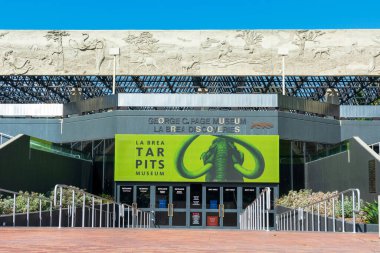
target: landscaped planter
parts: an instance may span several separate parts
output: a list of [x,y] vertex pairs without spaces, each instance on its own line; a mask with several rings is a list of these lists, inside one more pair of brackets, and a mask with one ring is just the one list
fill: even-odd
[[[306,212],[304,212],[303,223],[304,230],[310,231],[318,231],[318,215],[309,213],[308,212],[307,223],[306,225]],[[321,215],[319,217],[319,231],[324,231],[333,232],[333,218],[329,217],[328,216],[325,222],[325,216]],[[355,223],[356,232],[378,232],[379,230],[378,224],[373,224]],[[342,232],[343,228],[342,226],[342,222],[341,218],[335,218],[335,232]],[[353,232],[353,222],[349,221],[344,221],[345,232]],[[288,212],[293,210],[282,206],[276,206],[276,214],[280,214]],[[296,211],[295,215],[298,222],[297,227],[301,226],[301,219],[298,218],[298,212]],[[287,227],[290,231],[290,224],[285,223],[285,227]],[[293,211],[292,214],[292,222],[291,226],[293,227],[294,223],[293,218]],[[313,220],[314,222],[314,230],[313,229]],[[281,230],[286,230],[285,228]]]

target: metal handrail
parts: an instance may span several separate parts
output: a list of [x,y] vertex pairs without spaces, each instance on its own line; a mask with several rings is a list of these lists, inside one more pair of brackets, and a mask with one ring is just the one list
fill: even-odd
[[240,215],[240,230],[264,230],[269,231],[269,212],[271,208],[271,190],[269,187],[265,187],[260,194],[258,198],[257,198],[249,205],[248,205]]
[[[333,232],[336,232],[336,228],[335,223],[336,219],[335,214],[335,199],[340,197],[341,199],[342,219],[341,217],[342,225],[342,232],[346,232],[345,229],[345,218],[344,201],[344,197],[346,193],[352,193],[352,206],[353,228],[353,233],[356,233],[356,215],[360,210],[360,189],[349,189],[344,191],[334,194],[329,197],[323,199],[301,207],[291,209],[290,211],[285,212],[276,215],[276,230],[312,231],[321,231],[321,216],[320,212],[321,204],[323,204],[322,208],[324,208],[324,231],[327,232],[327,203],[332,199],[333,228]],[[317,214],[317,230],[315,228],[314,215]],[[311,210],[311,229],[309,229],[309,214]],[[316,214],[314,213],[314,207],[317,207]],[[307,214],[304,216],[305,212]]]
[[0,133],[0,145],[3,144],[3,138],[7,139],[8,140],[12,139],[14,136],[9,135],[2,133]]
[[370,146],[379,145],[380,143],[380,142],[375,142],[377,143],[368,144],[368,146]]
[[[99,227],[102,227],[102,217],[104,211],[106,217],[106,222],[105,226],[108,228],[111,227],[116,228],[114,227],[125,228],[125,210],[127,210],[127,218],[128,222],[127,227],[130,228],[150,228],[150,213],[140,210],[135,207],[110,200],[87,192],[72,186],[57,184],[54,189],[54,206],[59,206],[59,223],[58,227],[62,228],[62,203],[63,189],[66,189],[72,192],[72,202],[68,208],[68,217],[71,218],[71,227],[75,227],[76,204],[75,199],[75,193],[81,193],[83,196],[82,201],[82,227],[85,227],[85,220],[86,216],[85,212],[86,206],[86,198],[90,197],[91,203],[91,214],[89,214],[89,219],[91,216],[91,228],[96,226],[95,218],[96,202],[99,207]],[[57,205],[57,198],[59,194],[59,205]],[[103,205],[106,205],[106,211],[103,210]],[[110,217],[112,221],[112,226],[110,223]],[[130,222],[130,212],[132,217]]]
[[[376,142],[378,143],[369,144],[368,146],[374,151],[378,154],[380,155],[380,142]],[[378,148],[377,153],[374,148],[376,145]]]
[[[29,227],[30,204],[30,199],[39,199],[39,225],[42,226],[42,201],[46,201],[50,203],[50,210],[49,208],[50,214],[50,226],[52,226],[52,202],[50,199],[43,196],[33,197],[35,196],[24,196],[27,198],[27,202],[26,207],[27,211],[26,216],[27,214],[27,227]],[[13,195],[13,210],[12,214],[13,218],[12,217],[13,226],[17,225],[16,224],[16,196],[22,196],[23,195],[17,192],[4,189],[0,188],[0,192],[11,194]]]

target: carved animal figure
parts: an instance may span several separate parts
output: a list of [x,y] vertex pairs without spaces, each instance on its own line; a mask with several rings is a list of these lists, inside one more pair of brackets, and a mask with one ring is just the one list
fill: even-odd
[[371,59],[370,57],[369,68],[369,72],[375,71],[376,67],[377,67],[376,64],[377,66],[376,61],[377,57],[379,57],[380,56],[380,52],[375,53],[377,54],[372,55]]
[[[177,159],[177,167],[180,175],[186,178],[191,179],[197,178],[206,174],[206,182],[224,182],[228,181],[233,182],[243,182],[243,177],[251,179],[257,178],[261,176],[264,170],[265,164],[262,154],[254,147],[238,139],[227,136],[217,136],[208,150],[202,154],[200,158],[202,159],[204,164],[203,167],[196,169],[192,169],[186,168],[183,161],[186,150],[198,136],[194,136],[187,141],[181,149]],[[236,148],[235,143],[239,144],[248,150],[252,155],[254,159],[254,166],[251,168],[246,168],[243,166],[244,160],[244,154]]]
[[104,47],[103,41],[96,39],[89,40],[89,34],[87,33],[82,33],[82,41],[78,42],[74,40],[70,39],[69,41],[69,45],[74,49],[76,49],[76,55],[78,51],[78,50],[82,51],[100,49]]
[[100,68],[102,64],[105,60],[110,60],[106,56],[105,52],[106,48],[105,45],[106,45],[104,40],[94,39],[89,39],[89,34],[87,33],[82,33],[82,40],[80,42],[70,39],[69,42],[70,47],[74,49],[74,53],[76,57],[78,55],[78,51],[86,51],[91,50],[95,51],[95,66],[98,73],[100,72]]
[[232,52],[232,48],[230,44],[226,41],[224,39],[224,42],[223,40],[219,46],[219,50],[218,59],[221,59],[228,58],[228,55]]
[[15,57],[13,50],[9,50],[5,52],[2,60],[3,62],[3,66],[9,69],[10,70],[10,74],[20,74],[18,75],[26,74],[32,67],[29,60],[25,60],[17,57]]
[[219,40],[207,37],[206,39],[207,40],[201,43],[201,47],[205,49],[207,48],[211,48],[210,47],[214,45],[212,44],[216,44],[220,42]]
[[178,40],[185,42],[190,42],[192,41],[181,37],[177,37]]
[[328,48],[317,48],[312,50],[314,54],[314,57],[312,58],[316,58],[319,54],[319,57],[322,57],[323,55],[330,56],[330,49]]
[[138,69],[143,66],[145,66],[145,68],[152,67],[150,66],[157,68],[155,69],[159,69],[156,63],[156,61],[153,57],[149,56],[145,56],[144,58],[143,56],[142,63],[136,68]]
[[181,68],[182,70],[187,72],[191,69],[197,64],[199,63],[199,59],[198,61],[193,55],[192,60],[185,61],[181,61]]
[[0,33],[0,38],[1,38],[8,34],[10,32],[3,32],[5,33]]

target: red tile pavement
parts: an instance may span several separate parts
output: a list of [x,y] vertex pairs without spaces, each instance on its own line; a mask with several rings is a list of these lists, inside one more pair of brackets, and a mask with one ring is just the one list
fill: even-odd
[[145,230],[141,229],[87,229],[75,228],[71,229],[65,228],[0,228],[0,252],[141,252],[145,253],[154,252],[176,253],[181,252],[357,252],[380,252],[380,241],[378,234],[326,233],[315,233],[309,232],[305,233],[291,232],[269,232],[226,230],[160,229]]

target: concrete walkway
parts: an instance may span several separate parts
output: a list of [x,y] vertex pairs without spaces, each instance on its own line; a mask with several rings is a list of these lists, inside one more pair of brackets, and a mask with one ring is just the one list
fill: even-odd
[[318,233],[310,232],[306,233],[290,232],[266,232],[230,230],[200,230],[158,229],[147,230],[137,229],[133,230],[121,229],[83,229],[77,228],[71,229],[65,228],[61,229],[55,228],[0,228],[0,252],[104,252],[137,252],[141,253],[158,252],[170,253],[195,252],[319,252],[380,252],[380,241],[377,234],[327,233]]

